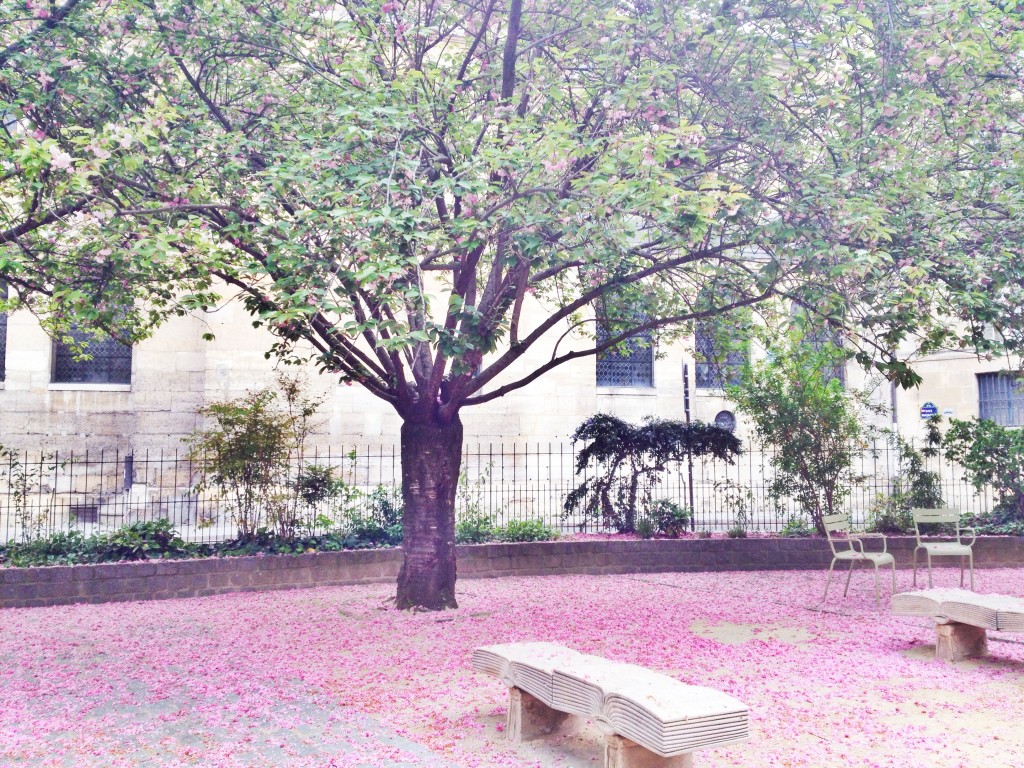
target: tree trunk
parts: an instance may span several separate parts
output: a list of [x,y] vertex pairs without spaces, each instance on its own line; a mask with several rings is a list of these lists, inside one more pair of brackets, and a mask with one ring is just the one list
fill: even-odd
[[404,422],[401,429],[402,482],[404,507],[403,520],[403,539],[404,561],[398,578],[396,604],[399,609],[419,608],[431,610],[440,610],[457,607],[455,596],[456,571],[455,544],[455,499],[461,463],[463,428],[458,417],[448,424]]

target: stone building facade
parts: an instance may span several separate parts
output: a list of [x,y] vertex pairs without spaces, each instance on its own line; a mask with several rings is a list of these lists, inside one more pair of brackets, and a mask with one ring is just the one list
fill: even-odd
[[[263,356],[271,341],[267,331],[252,328],[250,318],[238,303],[229,302],[222,308],[199,317],[173,318],[119,361],[121,374],[100,370],[112,364],[98,355],[69,376],[59,368],[67,358],[29,312],[13,312],[0,327],[4,351],[0,395],[0,444],[20,449],[138,452],[148,450],[180,451],[183,438],[201,425],[197,411],[203,404],[234,397],[275,381],[275,364]],[[624,378],[609,362],[587,357],[565,365],[521,389],[487,404],[462,411],[467,443],[564,442],[580,422],[596,412],[610,412],[635,422],[647,415],[680,419],[685,416],[687,379],[691,417],[703,420],[727,419],[733,409],[714,380],[693,356],[694,343],[678,343],[650,354]],[[964,352],[936,354],[916,364],[925,384],[909,392],[882,385],[875,396],[892,411],[891,420],[908,436],[920,435],[922,416],[932,412],[963,418],[997,414],[1004,424],[1020,425],[1024,419],[1024,395],[1001,375],[1006,361],[981,361]],[[313,443],[323,446],[394,444],[401,424],[389,405],[356,386],[342,386],[310,365],[306,374],[312,388],[326,397]],[[548,358],[551,349],[532,350],[518,366],[519,374]],[[850,387],[863,385],[864,372],[850,365],[845,373]],[[209,332],[215,340],[202,339]]]

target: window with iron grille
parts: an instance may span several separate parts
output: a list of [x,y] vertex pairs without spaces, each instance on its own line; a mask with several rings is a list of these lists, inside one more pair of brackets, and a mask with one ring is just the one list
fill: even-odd
[[[644,332],[620,345],[621,351],[610,349],[598,354],[596,362],[596,384],[600,387],[653,387],[653,336],[648,332]],[[599,344],[609,338],[609,331],[599,322],[597,333],[597,340]]]
[[52,382],[57,383],[122,384],[131,384],[132,347],[109,337],[98,338],[87,332],[73,328],[68,335],[77,342],[85,344],[85,353],[89,359],[76,357],[71,345],[59,341],[55,342]]
[[[830,350],[839,350],[843,348],[842,333],[832,328],[820,326],[806,329],[801,343],[808,345],[817,352],[822,352]],[[826,381],[836,380],[845,387],[845,364],[841,361],[824,370]]]
[[988,419],[1002,426],[1024,426],[1024,378],[1010,374],[999,372],[977,374],[979,397],[979,418]]
[[727,385],[734,385],[738,384],[742,369],[747,360],[748,352],[746,348],[723,351],[715,338],[713,325],[707,323],[698,323],[695,328],[695,387],[705,389],[722,389]]
[[[0,381],[4,381],[6,374],[6,355],[7,333],[7,313],[0,311]],[[7,283],[0,283],[0,299],[6,299],[8,294]]]

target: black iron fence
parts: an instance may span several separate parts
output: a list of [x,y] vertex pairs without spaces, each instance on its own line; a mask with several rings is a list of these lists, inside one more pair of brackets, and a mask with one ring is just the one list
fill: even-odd
[[[250,502],[251,524],[272,526],[286,515],[299,532],[319,532],[389,506],[392,511],[401,504],[401,471],[399,446],[365,446],[341,451],[311,451],[262,484],[255,499],[245,497],[244,488],[212,481],[204,462],[195,462],[175,452],[121,454],[113,451],[60,454],[10,453],[0,463],[0,543],[71,531],[87,534],[112,530],[137,521],[169,519],[186,540],[211,542],[236,536],[240,507]],[[601,520],[562,513],[567,494],[587,477],[575,474],[576,452],[569,443],[465,445],[456,509],[460,518],[485,516],[501,527],[513,520],[540,520],[563,533],[603,531]],[[743,453],[733,464],[699,460],[676,462],[667,467],[657,484],[643,489],[648,499],[666,499],[691,510],[694,530],[721,531],[740,526],[752,532],[777,531],[802,512],[792,499],[773,499],[768,491],[773,476],[770,451],[753,450]],[[843,503],[856,525],[865,524],[895,488],[899,472],[897,453],[888,442],[860,447],[853,453],[856,479]],[[967,512],[988,512],[992,503],[991,492],[978,493],[964,480],[962,469],[936,457],[927,468],[938,475],[944,503]]]

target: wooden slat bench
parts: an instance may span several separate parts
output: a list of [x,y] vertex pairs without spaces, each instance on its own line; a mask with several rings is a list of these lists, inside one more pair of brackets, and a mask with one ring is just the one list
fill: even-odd
[[500,678],[510,690],[506,736],[515,741],[525,741],[551,734],[568,726],[572,714],[593,720],[605,737],[604,768],[690,768],[694,751],[746,741],[749,737],[749,710],[743,703],[719,691],[685,684],[665,675],[634,665],[610,661],[549,642],[503,644],[477,648],[473,654],[473,669]]
[[987,652],[987,630],[1014,632],[1024,632],[1024,599],[1004,595],[980,594],[960,589],[930,589],[897,594],[892,599],[893,615],[928,617],[936,623],[935,657],[947,661],[958,661],[968,658],[984,656]]

